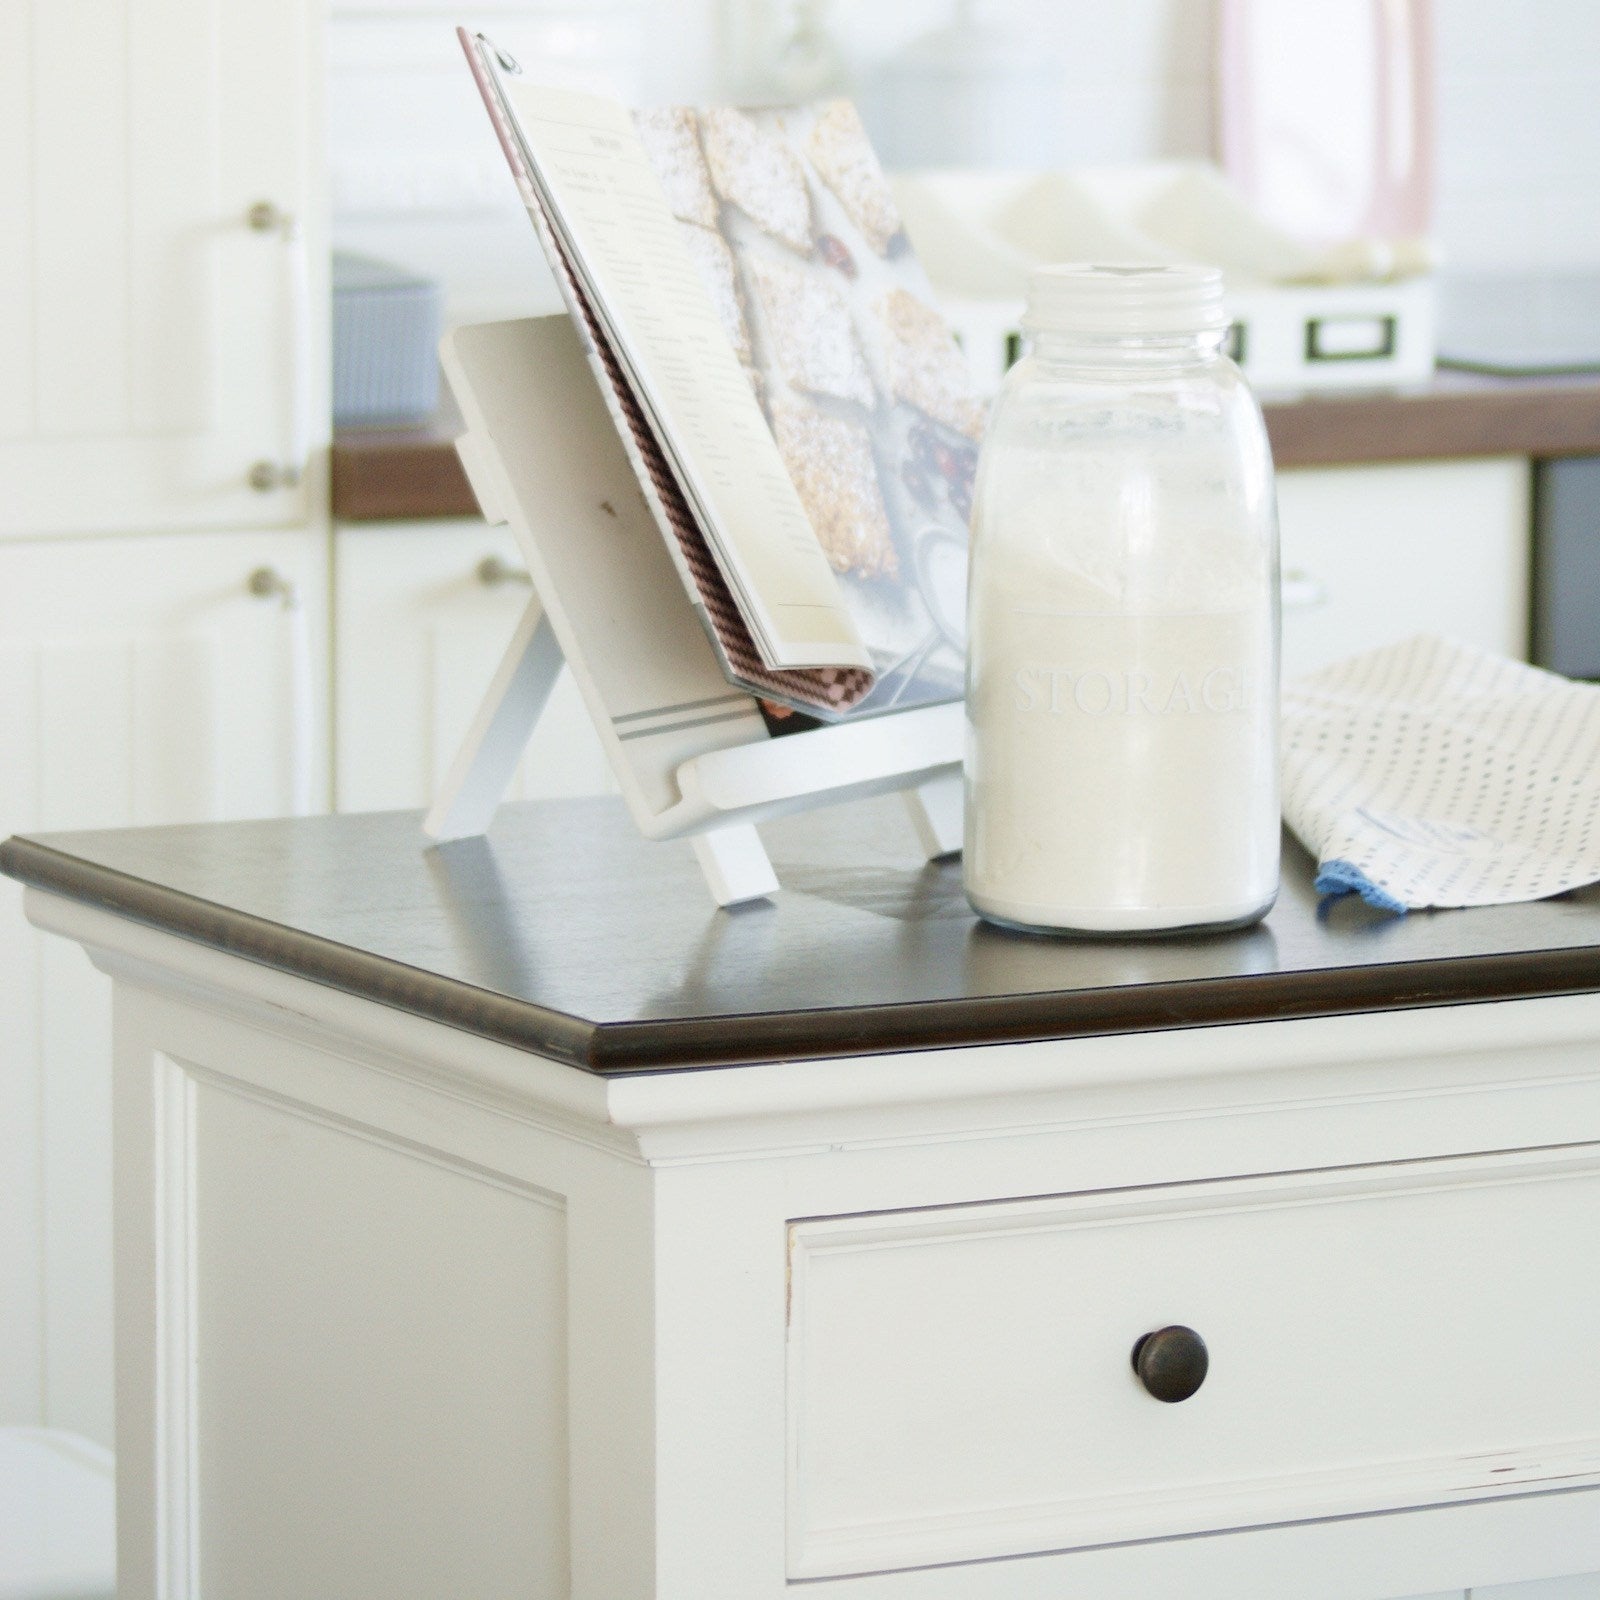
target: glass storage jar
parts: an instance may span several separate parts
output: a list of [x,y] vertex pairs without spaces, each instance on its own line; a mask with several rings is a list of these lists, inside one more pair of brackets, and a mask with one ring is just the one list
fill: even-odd
[[1226,326],[1220,273],[1203,267],[1055,266],[1033,274],[1024,326],[1031,348],[1005,379],[982,449],[974,505],[968,640],[965,883],[973,908],[992,921],[1035,929],[1125,934],[1250,924],[1268,911],[1277,892],[1280,836],[1277,753],[1279,614],[1277,536],[1271,460],[1261,412],[1240,372],[1220,351]]

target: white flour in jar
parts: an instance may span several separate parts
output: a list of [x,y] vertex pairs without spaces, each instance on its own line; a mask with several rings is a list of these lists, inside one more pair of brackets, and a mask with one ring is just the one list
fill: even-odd
[[1278,795],[1272,731],[1275,661],[1270,619],[1258,609],[1122,614],[1074,610],[1058,579],[1048,605],[1035,584],[984,593],[973,625],[985,641],[969,692],[969,715],[983,723],[984,758],[973,771],[965,872],[970,893],[986,912],[1003,920],[1117,931],[1242,919],[1272,899],[1277,880]]

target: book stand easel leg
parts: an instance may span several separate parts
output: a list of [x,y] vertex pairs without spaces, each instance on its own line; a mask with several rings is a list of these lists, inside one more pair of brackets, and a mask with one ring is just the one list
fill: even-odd
[[723,907],[767,896],[779,889],[778,879],[755,825],[744,823],[711,829],[691,837],[694,852],[714,900]]
[[549,621],[536,595],[529,602],[422,827],[429,838],[439,842],[480,835],[488,828],[559,675],[564,658]]
[[903,799],[925,856],[930,861],[959,852],[963,845],[964,805],[964,787],[960,770],[948,770],[913,788],[903,791]]

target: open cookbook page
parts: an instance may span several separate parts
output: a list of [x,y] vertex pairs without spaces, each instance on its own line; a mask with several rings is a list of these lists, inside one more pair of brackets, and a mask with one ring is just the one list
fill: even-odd
[[860,667],[768,668],[734,593],[677,476],[659,432],[625,368],[612,333],[605,327],[557,231],[523,135],[503,91],[504,73],[520,70],[486,38],[458,27],[458,36],[491,122],[559,288],[605,406],[647,506],[661,532],[688,599],[729,682],[756,695],[775,729],[795,726],[794,708],[835,721],[874,687],[871,671]]
[[872,658],[876,684],[854,710],[859,713],[960,698],[963,687],[967,546],[977,448],[986,416],[963,356],[903,231],[893,195],[853,105],[838,99],[812,106],[748,109],[674,107],[637,112],[634,119],[721,320]]
[[907,246],[884,178],[848,103],[782,111],[674,110],[639,113],[637,131],[617,102],[509,77],[486,40],[463,37],[472,66],[643,487],[732,682],[825,718],[944,701],[961,695],[967,516],[982,414],[955,343]]

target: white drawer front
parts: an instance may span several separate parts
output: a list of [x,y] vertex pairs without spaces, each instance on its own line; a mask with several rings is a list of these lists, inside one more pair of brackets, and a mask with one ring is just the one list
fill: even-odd
[[[1600,1362],[1593,1360],[1593,1329],[1600,1324],[1600,1145],[793,1223],[789,1353],[789,1574],[795,1578],[860,1573],[1600,1483]],[[1139,1334],[1178,1322],[1200,1331],[1210,1351],[1210,1373],[1192,1399],[1167,1405],[1144,1392],[1129,1359]]]

